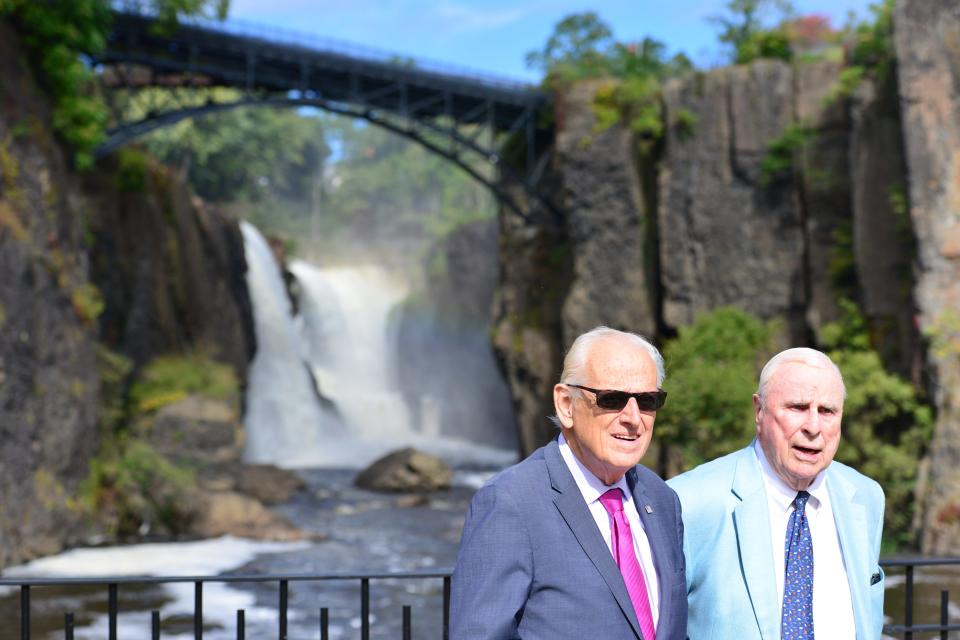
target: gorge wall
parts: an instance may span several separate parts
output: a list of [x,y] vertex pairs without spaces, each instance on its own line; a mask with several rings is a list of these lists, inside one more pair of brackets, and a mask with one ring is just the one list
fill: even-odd
[[82,175],[72,169],[58,140],[51,135],[51,107],[14,29],[0,19],[0,567],[50,553],[100,531],[80,503],[80,487],[100,446],[103,396],[97,361],[108,349],[131,360],[134,371],[157,355],[196,350],[233,367],[241,381],[255,347],[249,301],[245,288],[243,246],[236,223],[202,207],[164,170],[130,156],[132,165],[113,159]]
[[[517,408],[521,445],[527,453],[553,436],[551,388],[559,376],[563,351],[580,332],[601,324],[643,333],[662,342],[703,312],[730,304],[761,318],[783,320],[782,345],[818,344],[823,326],[839,317],[838,299],[856,301],[887,368],[928,389],[938,414],[936,439],[931,448],[924,516],[928,531],[942,531],[944,522],[958,531],[948,535],[923,534],[924,551],[960,552],[960,477],[957,472],[960,305],[957,265],[960,222],[958,134],[960,119],[960,35],[957,9],[946,2],[901,0],[895,18],[897,67],[867,77],[851,95],[833,94],[843,67],[834,61],[788,63],[768,60],[696,74],[665,86],[662,101],[665,136],[653,150],[621,124],[598,132],[592,104],[602,82],[581,82],[559,93],[555,103],[556,145],[542,190],[555,198],[562,215],[552,216],[531,203],[526,220],[504,208],[501,212],[501,280],[493,308],[493,339]],[[776,146],[781,147],[778,165],[768,162]]]

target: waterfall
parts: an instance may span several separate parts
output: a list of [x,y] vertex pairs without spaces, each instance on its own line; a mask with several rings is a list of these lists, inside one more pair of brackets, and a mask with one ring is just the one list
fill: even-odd
[[244,421],[247,437],[245,458],[251,462],[276,464],[280,466],[295,466],[312,463],[298,452],[314,451],[337,425],[336,415],[323,409],[318,402],[313,382],[301,358],[301,339],[291,316],[291,306],[281,274],[269,245],[256,228],[242,220],[240,226],[244,238],[247,267],[246,279],[252,302],[257,346],[256,353],[248,371],[248,388]]
[[248,264],[247,281],[254,313],[258,349],[249,369],[244,423],[247,433],[246,460],[288,467],[337,467],[358,468],[397,448],[413,446],[440,456],[451,463],[472,462],[501,465],[515,461],[515,451],[480,445],[466,436],[442,434],[440,410],[425,395],[417,405],[416,427],[412,426],[410,399],[403,394],[391,364],[397,354],[397,337],[390,332],[391,315],[407,294],[407,285],[382,268],[367,266],[320,268],[299,260],[288,265],[297,291],[298,313],[293,316],[286,288],[270,248],[259,232],[245,221],[242,225]]

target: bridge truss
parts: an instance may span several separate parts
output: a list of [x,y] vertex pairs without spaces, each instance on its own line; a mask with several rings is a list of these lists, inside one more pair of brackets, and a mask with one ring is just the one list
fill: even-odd
[[[158,29],[154,17],[129,10],[115,10],[113,28],[106,49],[92,58],[112,116],[107,140],[94,152],[101,157],[149,132],[185,119],[238,107],[314,107],[353,118],[359,118],[413,140],[455,164],[490,189],[501,202],[526,219],[530,210],[517,196],[519,188],[546,213],[560,215],[550,198],[537,187],[549,158],[553,131],[538,124],[549,102],[549,96],[525,84],[397,59],[381,52],[277,30],[269,31],[236,23],[184,22],[174,29]],[[214,99],[216,86],[236,89],[227,100]],[[164,100],[151,102],[151,89],[165,87]],[[138,109],[129,108],[139,95]]]

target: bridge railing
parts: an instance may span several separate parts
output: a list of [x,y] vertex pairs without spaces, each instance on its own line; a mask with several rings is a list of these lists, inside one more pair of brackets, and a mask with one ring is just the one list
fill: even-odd
[[[45,587],[98,587],[106,590],[107,640],[117,640],[117,623],[120,612],[119,595],[122,588],[137,585],[152,586],[179,583],[191,583],[194,591],[192,618],[194,639],[202,640],[204,632],[204,585],[214,583],[275,584],[277,594],[276,615],[277,638],[288,639],[289,595],[290,584],[300,582],[348,581],[359,582],[359,631],[361,640],[370,640],[372,623],[370,588],[371,581],[432,581],[442,588],[442,616],[440,625],[429,636],[449,640],[451,573],[449,569],[404,572],[374,573],[337,573],[282,575],[231,575],[209,576],[66,578],[0,579],[0,586],[19,590],[19,612],[18,621],[0,620],[4,629],[19,628],[19,640],[31,640],[32,595]],[[940,590],[939,620],[915,620],[917,569],[960,567],[960,558],[886,558],[880,562],[890,578],[900,579],[899,572],[903,572],[904,606],[901,620],[884,626],[884,636],[908,640],[936,637],[947,639],[952,632],[960,631],[960,623],[950,621],[949,590]],[[412,638],[412,607],[403,604],[398,612],[402,620],[402,638]],[[329,639],[329,609],[317,608],[317,628],[322,639]],[[75,612],[67,611],[63,613],[63,639],[73,640],[75,629]],[[149,624],[152,639],[161,639],[161,616],[159,610],[150,611]],[[245,610],[239,608],[236,612],[236,640],[246,640]],[[893,604],[888,590],[887,597],[888,610]]]
[[[412,64],[416,69],[450,77],[467,78],[492,87],[513,91],[538,90],[532,83],[504,77],[477,69],[433,60],[417,58],[367,45],[363,45],[343,40],[231,18],[222,21],[198,17],[182,17],[180,22],[223,33],[267,40],[321,52],[331,53],[401,67]],[[154,18],[143,0],[110,0],[114,11]]]

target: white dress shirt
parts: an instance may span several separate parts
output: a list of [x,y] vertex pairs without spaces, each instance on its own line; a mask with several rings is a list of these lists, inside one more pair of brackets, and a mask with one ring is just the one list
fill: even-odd
[[[825,473],[821,472],[807,489],[811,497],[807,502],[805,511],[811,534],[814,559],[813,610],[815,637],[827,639],[853,639],[857,635],[848,579],[829,496]],[[776,474],[766,458],[758,440],[754,442],[754,449],[760,463],[768,504],[778,600],[782,615],[785,563],[785,540],[787,527],[797,493]]]
[[561,455],[572,475],[608,547],[613,555],[610,515],[599,499],[604,493],[613,488],[621,488],[623,495],[623,508],[631,530],[636,555],[643,571],[654,624],[657,627],[659,616],[659,594],[658,581],[649,541],[633,500],[632,494],[624,477],[612,485],[606,485],[581,463],[572,451],[561,433],[558,443]]

